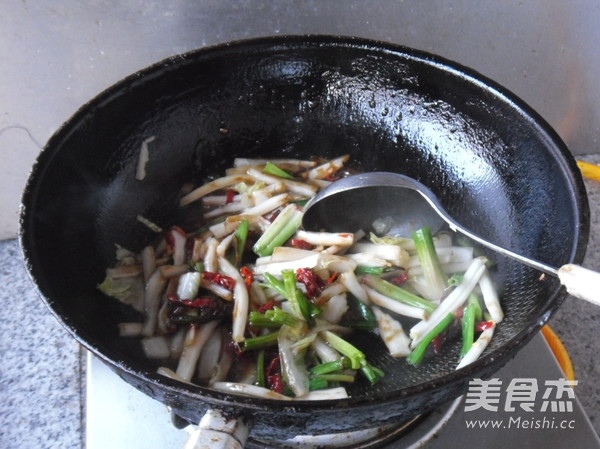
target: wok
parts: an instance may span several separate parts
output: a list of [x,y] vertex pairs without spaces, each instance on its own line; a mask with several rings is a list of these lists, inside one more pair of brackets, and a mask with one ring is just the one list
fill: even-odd
[[[206,176],[221,173],[235,157],[300,157],[349,155],[362,171],[384,170],[405,173],[428,186],[452,215],[483,237],[554,266],[582,261],[587,243],[589,214],[585,189],[573,157],[551,127],[516,96],[472,70],[433,55],[390,44],[354,38],[319,36],[266,37],[206,48],[164,60],[121,81],[86,104],[50,138],[34,166],[22,199],[20,242],[29,273],[46,305],[72,336],[136,388],[171,407],[182,419],[196,424],[208,408],[253,422],[251,437],[285,438],[296,435],[329,433],[398,422],[434,408],[465,392],[470,379],[488,377],[515,355],[559,307],[566,294],[556,279],[498,255],[490,255],[497,263],[494,273],[506,315],[484,355],[465,369],[455,370],[459,341],[417,368],[390,357],[378,337],[362,334],[357,344],[368,349],[368,356],[387,373],[383,381],[372,387],[359,383],[350,389],[351,398],[344,400],[282,402],[226,394],[205,387],[184,385],[156,374],[157,365],[143,358],[138,340],[119,338],[116,323],[137,317],[131,311],[100,293],[96,287],[113,261],[115,243],[137,252],[154,236],[135,216],[142,215],[166,229],[182,219],[176,202],[183,182],[201,183]],[[134,179],[141,142],[153,136],[144,182]]]

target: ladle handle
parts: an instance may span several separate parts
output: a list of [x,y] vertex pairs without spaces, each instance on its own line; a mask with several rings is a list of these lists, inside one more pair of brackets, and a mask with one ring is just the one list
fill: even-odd
[[558,278],[572,296],[585,300],[600,307],[600,273],[574,264],[566,264],[558,269]]
[[600,307],[600,273],[575,264],[567,264],[557,269],[546,264],[498,246],[472,233],[457,223],[450,217],[446,215],[444,210],[434,205],[440,214],[450,225],[451,229],[461,233],[473,240],[499,253],[512,258],[545,273],[558,277],[562,285],[566,287],[568,293],[575,297],[589,302]]

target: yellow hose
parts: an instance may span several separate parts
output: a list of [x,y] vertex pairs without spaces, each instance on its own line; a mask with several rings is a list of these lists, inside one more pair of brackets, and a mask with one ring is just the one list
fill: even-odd
[[570,357],[566,348],[561,340],[555,332],[547,324],[541,329],[542,333],[549,345],[567,380],[574,381],[575,377],[574,368]]
[[600,181],[600,166],[586,162],[582,161],[577,161],[577,164],[580,169],[583,176],[593,180]]

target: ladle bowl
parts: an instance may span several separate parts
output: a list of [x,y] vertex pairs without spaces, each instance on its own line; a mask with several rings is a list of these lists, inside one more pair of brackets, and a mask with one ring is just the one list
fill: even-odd
[[451,230],[462,234],[477,243],[547,274],[557,276],[570,294],[600,306],[600,274],[575,264],[566,264],[558,268],[503,247],[481,237],[457,222],[446,210],[434,193],[422,183],[413,178],[399,173],[383,172],[368,172],[346,177],[334,182],[320,192],[306,205],[302,225],[307,230],[347,231],[361,230],[366,231],[390,230],[394,234],[409,238],[413,231],[425,226],[438,230],[445,222]]

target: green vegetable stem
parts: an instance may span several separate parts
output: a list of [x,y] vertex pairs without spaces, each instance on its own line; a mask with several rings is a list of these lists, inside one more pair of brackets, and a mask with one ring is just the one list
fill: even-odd
[[427,313],[431,313],[436,308],[436,304],[406,290],[385,280],[373,275],[366,275],[361,278],[361,281],[378,292],[384,295],[407,305],[424,309]]
[[425,355],[427,349],[433,340],[451,324],[454,318],[454,313],[449,313],[446,317],[431,330],[417,345],[409,355],[406,359],[408,363],[415,366],[421,363]]

